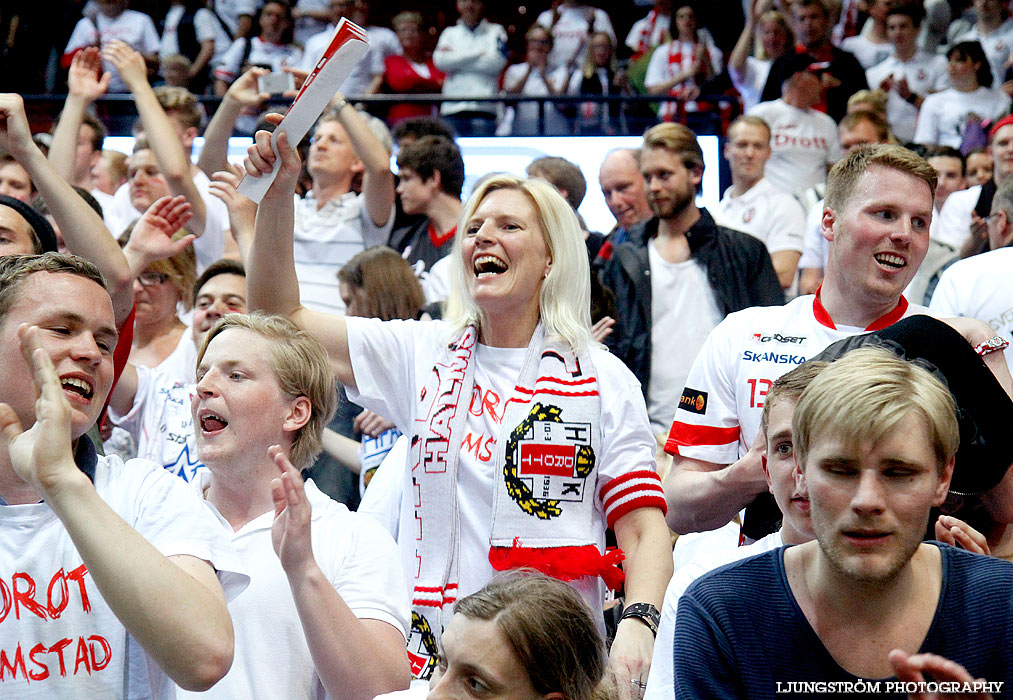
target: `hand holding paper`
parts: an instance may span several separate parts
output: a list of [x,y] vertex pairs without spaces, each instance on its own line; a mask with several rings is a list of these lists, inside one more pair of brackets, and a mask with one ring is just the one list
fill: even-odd
[[[273,154],[278,155],[277,141],[281,133],[285,133],[290,144],[297,145],[325,108],[331,98],[351,71],[352,67],[364,56],[368,48],[368,40],[365,30],[342,18],[338,24],[331,42],[307,79],[288,112],[270,137],[270,143]],[[238,188],[239,193],[259,203],[277,175],[281,159],[275,158],[271,172],[260,176],[253,176],[248,171]]]

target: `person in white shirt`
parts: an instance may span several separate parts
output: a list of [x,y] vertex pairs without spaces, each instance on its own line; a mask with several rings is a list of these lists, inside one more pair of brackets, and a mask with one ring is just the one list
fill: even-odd
[[[64,65],[68,65],[76,52],[88,46],[97,46],[104,49],[110,42],[118,41],[123,42],[143,55],[147,67],[157,67],[160,42],[156,28],[150,16],[144,13],[127,9],[128,0],[95,0],[98,12],[83,17],[75,27],[64,51]],[[128,91],[127,85],[107,57],[103,69],[109,72],[111,77],[107,85],[107,91],[111,93],[123,93]]]
[[987,58],[993,77],[992,85],[997,87],[1002,85],[1006,80],[1005,76],[1013,50],[1013,19],[1008,17],[1008,6],[998,0],[974,0],[974,13],[977,20],[970,30],[954,38],[951,45],[961,42],[976,41],[981,44]]
[[715,222],[725,227],[749,233],[765,243],[782,288],[787,289],[794,283],[797,264],[803,248],[803,233],[805,213],[796,198],[771,184],[764,176],[764,168],[771,155],[769,126],[759,117],[747,115],[737,118],[729,128],[724,154],[729,163],[732,177],[732,186],[728,188],[715,212]]
[[386,57],[393,55],[401,55],[403,51],[396,34],[388,28],[368,25],[369,4],[363,0],[329,0],[329,25],[309,38],[306,42],[301,66],[303,70],[312,71],[333,37],[337,22],[343,17],[347,17],[366,30],[370,45],[365,56],[354,66],[339,88],[342,93],[348,95],[367,95],[379,93],[382,84]]
[[236,658],[231,670],[215,687],[203,694],[182,693],[181,698],[289,698],[300,700],[323,697],[369,700],[380,694],[407,688],[410,673],[405,644],[410,623],[408,587],[394,540],[373,519],[353,513],[318,490],[311,480],[304,484],[299,469],[310,465],[320,450],[322,430],[335,410],[334,375],[321,343],[286,319],[255,314],[229,314],[210,328],[200,349],[192,412],[199,454],[206,467],[192,485],[221,515],[220,530],[228,535],[250,569],[250,586],[229,608],[236,625]]
[[213,73],[215,81],[214,89],[217,96],[224,96],[228,86],[251,66],[261,66],[278,73],[287,67],[298,67],[302,62],[303,51],[299,45],[292,43],[293,21],[290,6],[281,0],[268,0],[260,9],[256,18],[257,36],[238,38],[232,43],[221,58]]
[[903,144],[913,140],[920,107],[927,95],[949,86],[946,61],[942,56],[921,51],[917,47],[917,38],[923,15],[920,5],[905,4],[889,9],[886,18],[887,34],[893,47],[893,53],[887,59],[868,69],[866,74],[869,85],[887,92],[887,120],[896,138]]
[[[186,76],[188,87],[198,93],[202,93],[209,85],[211,69],[218,63],[232,42],[223,22],[206,5],[206,0],[175,0],[165,18],[159,55],[163,64],[168,57],[179,54],[185,56],[191,63]],[[183,37],[179,34],[182,25]]]
[[625,41],[626,46],[632,51],[634,60],[646,55],[662,44],[666,43],[672,39],[671,26],[672,0],[655,0],[653,7],[646,16],[634,22]]
[[765,174],[774,185],[791,194],[825,181],[828,168],[841,156],[837,140],[836,124],[831,117],[812,108],[820,101],[823,87],[820,75],[821,67],[809,54],[796,54],[783,61],[783,69],[777,79],[782,86],[782,97],[769,102],[763,102],[753,107],[748,113],[762,118],[770,126],[772,133],[772,155],[766,166]]
[[580,3],[579,0],[561,0],[551,8],[539,14],[535,23],[549,28],[554,40],[553,49],[548,58],[550,69],[565,68],[567,76],[583,64],[587,50],[587,41],[593,32],[604,32],[608,34],[614,45],[617,40],[611,21],[605,10]]
[[[3,691],[28,700],[58,697],[173,698],[173,684],[196,691],[207,689],[225,675],[233,660],[234,634],[225,599],[243,588],[242,566],[209,512],[183,483],[146,462],[98,456],[85,433],[98,418],[113,381],[113,352],[118,339],[111,302],[97,268],[75,256],[48,253],[36,256],[8,256],[0,260],[0,285],[7,301],[0,319],[0,347],[3,353],[0,392],[0,519],[3,530],[0,569],[12,575],[21,613],[5,617],[2,643],[12,681],[19,672],[23,679]],[[76,664],[63,663],[76,652]]]
[[996,119],[1008,112],[1011,104],[1011,98],[1001,90],[993,87],[993,75],[980,43],[976,41],[966,41],[952,46],[947,54],[949,77],[952,87],[928,96],[922,104],[914,137],[914,142],[925,145],[947,145],[959,148],[970,123]]
[[886,20],[887,12],[894,4],[891,0],[871,0],[867,2],[868,18],[860,34],[843,39],[840,44],[840,48],[853,54],[866,71],[884,60],[892,53],[888,36]]
[[[525,35],[526,45],[525,62],[511,65],[505,71],[503,81],[504,93],[509,95],[532,96],[557,96],[566,92],[569,75],[563,66],[551,71],[547,59],[553,43],[552,35],[546,27],[535,23]],[[497,132],[518,135],[563,135],[573,131],[570,121],[554,104],[548,103],[542,109],[537,102],[522,102],[508,109],[506,117]],[[539,114],[545,115],[541,120]]]
[[762,448],[750,454],[751,458],[759,461],[765,480],[782,516],[782,525],[778,530],[753,543],[741,546],[714,548],[712,533],[703,533],[702,537],[707,537],[711,548],[701,555],[676,568],[666,590],[647,690],[643,700],[674,700],[673,669],[673,636],[680,598],[690,584],[706,573],[726,564],[786,545],[802,544],[814,538],[809,513],[809,500],[796,480],[797,467],[792,442],[792,422],[795,406],[806,387],[829,363],[810,361],[784,374],[773,383],[765,399],[760,426]]
[[[445,97],[493,96],[497,92],[500,74],[507,63],[506,42],[506,30],[500,25],[484,20],[484,0],[457,0],[456,6],[460,17],[456,24],[445,29],[441,34],[433,54],[433,62],[446,76],[442,92]],[[496,104],[456,101],[443,103],[440,114],[454,126],[457,133],[466,136],[492,136],[495,128]]]
[[[761,101],[761,95],[774,59],[783,55],[792,48],[793,40],[792,32],[784,15],[775,10],[769,10],[756,19],[753,12],[747,13],[746,24],[729,58],[728,65],[729,76],[742,97],[744,109],[748,110]],[[762,57],[753,55],[753,47],[758,25]]]
[[[1013,337],[1013,287],[1009,283],[1009,275],[1013,267],[1013,208],[1013,182],[1007,181],[998,188],[992,201],[991,213],[986,219],[990,251],[957,261],[943,272],[928,307],[939,316],[967,316],[987,322],[997,334],[1007,340]],[[1007,363],[1013,368],[1013,351],[1007,346],[1005,353]]]
[[[980,224],[982,219],[981,215],[988,211],[987,205],[982,205],[983,209],[978,209],[979,201],[985,196],[982,192],[993,187],[987,180],[983,184],[970,186],[966,189],[952,194],[940,211],[938,226],[934,228],[933,235],[936,240],[949,246],[955,250],[960,250],[969,239],[972,226]],[[1007,116],[996,122],[989,133],[992,169],[992,177],[995,187],[1001,187],[1013,173],[1013,116]]]
[[[739,460],[755,442],[764,398],[773,380],[841,338],[890,325],[916,310],[902,295],[928,249],[935,171],[924,159],[897,145],[876,145],[855,150],[836,165],[830,175],[821,220],[823,233],[832,244],[826,276],[818,295],[799,297],[784,306],[747,309],[730,315],[711,332],[692,367],[665,448],[676,459],[665,483],[669,526],[679,533],[719,528],[767,489],[761,473]],[[687,404],[687,397],[702,396],[703,401]]]
[[[119,70],[132,94],[155,165],[154,173],[163,176],[171,194],[184,196],[191,206],[193,215],[187,229],[197,237],[193,247],[197,260],[197,274],[224,255],[226,236],[229,229],[228,211],[225,204],[209,193],[210,180],[191,160],[193,141],[198,135],[203,114],[195,96],[184,88],[162,86],[154,89],[149,85],[140,55],[125,44],[114,41],[104,52]],[[120,189],[114,197],[114,208],[105,217],[115,235],[119,235],[131,221],[138,217],[157,196],[150,197],[138,206],[129,185]]]
[[655,50],[648,65],[643,84],[650,95],[670,95],[681,101],[662,103],[659,116],[662,120],[669,120],[677,114],[680,107],[688,111],[697,111],[695,100],[700,94],[702,85],[720,72],[723,64],[723,56],[706,29],[698,28],[694,8],[686,3],[680,3],[675,13],[676,32],[672,40]]

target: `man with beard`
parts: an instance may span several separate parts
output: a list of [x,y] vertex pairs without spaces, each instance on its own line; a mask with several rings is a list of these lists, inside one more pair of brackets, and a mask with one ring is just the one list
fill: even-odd
[[692,584],[680,601],[674,640],[675,697],[772,697],[775,693],[856,692],[915,697],[942,692],[946,698],[973,692],[988,698],[1012,677],[1013,657],[1001,651],[1009,645],[1013,565],[937,543],[921,543],[932,507],[942,504],[950,484],[959,437],[955,404],[947,388],[926,370],[880,349],[866,348],[853,351],[824,370],[803,392],[792,419],[793,444],[808,498],[815,541],[779,549],[722,568]]
[[689,370],[708,332],[729,313],[755,305],[776,305],[784,302],[780,284],[764,244],[751,236],[716,225],[707,210],[697,206],[694,199],[703,177],[703,155],[694,133],[682,124],[662,123],[645,132],[640,167],[648,188],[648,199],[654,218],[630,228],[628,241],[618,246],[603,271],[603,283],[615,292],[619,321],[606,342],[610,350],[624,361],[641,382],[654,431],[662,433],[669,427]]

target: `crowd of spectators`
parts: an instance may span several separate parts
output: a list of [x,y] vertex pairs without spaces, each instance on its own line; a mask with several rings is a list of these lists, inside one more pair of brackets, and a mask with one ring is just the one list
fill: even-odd
[[[1013,18],[1000,0],[661,0],[620,9],[567,0],[509,10],[470,0],[449,7],[371,6],[367,0],[74,0],[42,43],[37,11],[4,12],[5,65],[34,56],[16,91],[0,95],[0,624],[0,695],[23,680],[29,697],[283,697],[418,698],[428,680],[431,699],[511,696],[614,700],[790,696],[821,684],[900,683],[899,693],[921,699],[926,680],[986,696],[1013,679],[1013,446],[1013,290]],[[523,176],[483,171],[469,193],[459,136],[638,135],[588,174],[561,153],[532,158]],[[299,144],[274,130],[344,17],[365,29],[370,47]],[[729,187],[704,207],[702,134],[718,135]],[[578,213],[589,188],[599,187],[615,223],[598,232]],[[260,201],[244,197],[243,178],[273,177]],[[254,136],[242,165],[228,156],[234,135]],[[107,149],[107,135],[132,133],[131,154]],[[535,569],[569,586],[533,575],[495,580],[507,569]],[[537,607],[565,608],[573,627]]]

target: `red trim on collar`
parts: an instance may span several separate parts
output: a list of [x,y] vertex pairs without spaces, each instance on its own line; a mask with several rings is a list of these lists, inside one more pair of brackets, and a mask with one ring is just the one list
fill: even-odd
[[437,248],[443,245],[452,238],[456,233],[457,226],[456,225],[446,233],[441,235],[435,228],[431,222],[428,225],[428,233],[431,241]]
[[[865,328],[866,331],[876,331],[890,326],[902,319],[910,304],[902,294],[896,307],[889,312],[878,318]],[[815,319],[823,326],[837,330],[837,326],[820,301],[820,294],[822,287],[821,285],[815,293],[813,303],[813,311]]]

